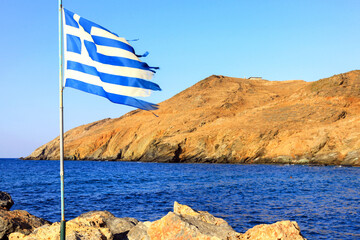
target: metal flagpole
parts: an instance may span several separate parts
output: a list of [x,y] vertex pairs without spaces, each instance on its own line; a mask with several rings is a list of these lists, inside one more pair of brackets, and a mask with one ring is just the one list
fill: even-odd
[[58,20],[59,28],[59,85],[60,117],[60,169],[61,191],[61,218],[60,239],[65,240],[66,225],[65,218],[65,211],[64,188],[64,141],[63,137],[64,135],[63,112],[63,42],[62,37],[63,39],[62,12],[62,0],[58,0],[59,14]]

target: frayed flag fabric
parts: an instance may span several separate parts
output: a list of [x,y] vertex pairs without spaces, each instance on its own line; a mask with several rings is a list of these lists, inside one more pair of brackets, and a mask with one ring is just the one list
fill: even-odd
[[154,67],[150,67],[144,62],[140,61],[133,48],[126,39],[122,38],[97,24],[81,17],[66,9],[63,9],[64,54],[65,64],[65,87],[70,87],[107,98],[112,102],[126,105],[146,110],[154,110],[158,108],[157,105],[135,98],[138,97],[146,97],[150,95],[152,91],[158,91],[162,89],[155,83],[150,81],[155,73]]

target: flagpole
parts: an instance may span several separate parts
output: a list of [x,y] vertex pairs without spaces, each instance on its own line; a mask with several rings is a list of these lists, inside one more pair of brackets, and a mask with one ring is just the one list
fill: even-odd
[[59,90],[60,122],[60,170],[61,192],[61,216],[60,239],[65,240],[65,231],[66,227],[65,216],[65,210],[64,187],[64,139],[63,108],[63,43],[62,39],[63,35],[62,16],[62,0],[58,0],[59,15],[58,19],[59,23]]

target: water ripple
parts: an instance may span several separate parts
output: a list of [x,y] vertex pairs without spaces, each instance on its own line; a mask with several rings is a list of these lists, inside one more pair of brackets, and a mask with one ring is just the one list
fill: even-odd
[[[320,167],[302,166],[187,164],[166,164],[148,163],[68,161],[65,165],[66,216],[70,219],[90,210],[107,210],[119,217],[134,217],[140,220],[156,220],[171,211],[174,200],[197,209],[207,211],[226,220],[239,232],[243,232],[257,224],[270,223],[286,219],[298,222],[304,236],[309,239],[360,239],[360,189],[359,168]],[[60,221],[60,200],[59,161],[23,161],[16,159],[0,159],[0,190],[11,194],[15,202],[13,209],[22,209],[51,221]]]

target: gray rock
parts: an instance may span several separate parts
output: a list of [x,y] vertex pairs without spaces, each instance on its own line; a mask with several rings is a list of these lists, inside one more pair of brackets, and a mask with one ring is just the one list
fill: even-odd
[[147,232],[148,229],[151,222],[139,222],[135,227],[131,229],[127,235],[128,240],[150,240],[150,238]]
[[85,213],[74,219],[72,221],[80,224],[85,226],[89,226],[102,227],[109,228],[110,232],[114,235],[114,240],[127,240],[127,235],[129,231],[137,225],[139,221],[134,218],[118,218],[114,216],[114,215],[107,211],[92,211]]
[[335,165],[339,164],[339,153],[335,152],[332,153],[322,154],[315,155],[312,160],[312,163],[316,164],[325,165]]
[[285,156],[279,156],[273,159],[273,163],[287,164],[291,164],[293,159],[292,158],[291,156],[287,156],[283,155]]
[[14,203],[10,195],[11,194],[5,193],[7,192],[0,191],[0,209],[10,210],[10,209],[13,205]]
[[139,221],[133,218],[119,218],[113,217],[115,218],[110,218],[107,222],[107,226],[110,230],[111,232],[114,236],[114,240],[128,240],[127,235],[131,229],[135,227],[138,223]]
[[360,150],[355,150],[350,152],[346,155],[346,156],[344,160],[343,160],[341,164],[345,165],[360,166]]

